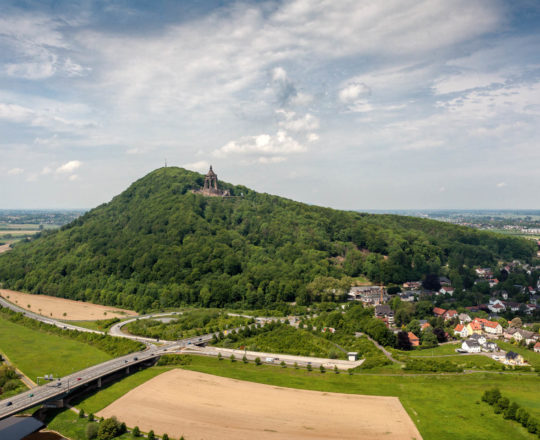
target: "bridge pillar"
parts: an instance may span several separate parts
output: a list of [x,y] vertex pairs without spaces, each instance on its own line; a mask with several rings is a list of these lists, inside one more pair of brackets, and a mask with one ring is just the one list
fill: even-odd
[[126,368],[126,374],[129,374],[130,372],[130,368],[128,365]]
[[99,376],[97,384],[98,388],[101,388],[102,386],[102,378],[100,377]]

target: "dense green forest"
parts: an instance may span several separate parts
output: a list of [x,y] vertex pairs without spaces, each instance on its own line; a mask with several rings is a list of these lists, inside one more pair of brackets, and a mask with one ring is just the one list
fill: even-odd
[[534,242],[423,219],[391,215],[372,215],[312,206],[271,195],[258,193],[245,187],[221,183],[235,198],[204,197],[189,190],[202,186],[204,175],[171,167],[156,170],[133,184],[109,203],[97,207],[57,231],[43,231],[37,239],[17,244],[13,250],[0,256],[0,282],[7,288],[125,307],[139,311],[185,304],[197,304],[208,307],[238,306],[248,308],[270,308],[279,303],[295,301],[299,304],[342,299],[350,282],[349,277],[365,276],[374,282],[397,283],[421,278],[429,273],[437,273],[448,263],[451,270],[460,271],[475,265],[492,265],[500,259],[531,259],[534,249]]

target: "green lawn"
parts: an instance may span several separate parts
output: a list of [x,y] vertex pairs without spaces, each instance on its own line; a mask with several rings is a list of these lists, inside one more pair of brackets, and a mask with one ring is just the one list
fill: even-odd
[[452,355],[456,355],[456,348],[461,348],[461,343],[459,342],[454,344],[448,344],[440,345],[434,348],[426,349],[416,349],[408,351],[399,350],[395,349],[391,350],[393,354],[400,355],[417,357],[418,356],[429,356]]
[[0,351],[6,354],[13,364],[33,380],[36,381],[36,377],[51,373],[57,376],[62,376],[105,361],[111,358],[108,354],[87,344],[56,335],[47,334],[0,318]]

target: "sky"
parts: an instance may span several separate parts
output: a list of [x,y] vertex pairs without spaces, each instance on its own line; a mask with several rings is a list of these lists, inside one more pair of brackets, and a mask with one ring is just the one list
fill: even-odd
[[0,1],[0,209],[91,208],[108,201],[138,179],[166,163],[205,173],[211,163],[221,180],[304,202],[342,209],[540,209],[540,2],[533,0],[397,0],[185,1]]

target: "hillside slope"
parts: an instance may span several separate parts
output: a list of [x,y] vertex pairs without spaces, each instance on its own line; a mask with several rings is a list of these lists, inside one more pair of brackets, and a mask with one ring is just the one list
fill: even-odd
[[180,168],[157,169],[133,184],[109,203],[99,206],[58,231],[47,233],[30,242],[18,244],[11,252],[0,256],[0,282],[9,288],[143,310],[154,307],[196,303],[206,306],[222,306],[241,302],[248,307],[271,306],[277,302],[296,300],[305,304],[313,300],[328,299],[343,292],[347,282],[340,284],[339,280],[347,276],[366,275],[375,282],[401,282],[438,271],[447,262],[458,271],[474,264],[490,265],[500,258],[531,258],[534,245],[526,241],[424,219],[387,215],[371,215],[311,206],[275,196],[257,193],[245,187],[221,183],[236,198],[216,198],[193,194],[190,189],[202,186],[203,176]]

